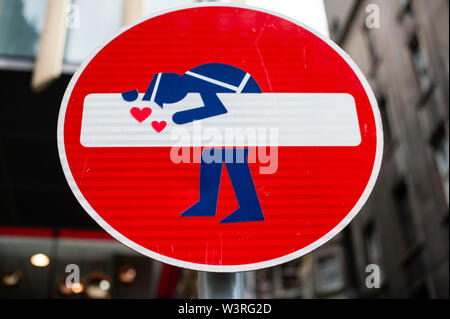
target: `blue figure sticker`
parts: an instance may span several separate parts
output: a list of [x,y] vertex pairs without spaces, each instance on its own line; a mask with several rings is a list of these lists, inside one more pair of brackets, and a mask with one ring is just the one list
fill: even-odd
[[236,67],[224,64],[216,63],[210,63],[202,65],[196,67],[182,75],[174,73],[159,73],[154,76],[142,100],[156,102],[162,109],[164,103],[174,103],[181,100],[189,93],[200,93],[204,103],[203,107],[196,108],[191,110],[181,111],[174,114],[172,120],[177,124],[184,124],[189,123],[195,120],[199,120],[227,113],[227,109],[222,103],[216,93],[261,93],[261,89],[255,80],[246,72]]
[[[247,149],[227,149],[217,150],[213,151],[227,152],[228,151],[232,152],[233,158],[236,159],[238,153],[243,151],[245,161],[242,163],[234,162],[225,164],[228,171],[239,206],[239,208],[220,222],[221,223],[246,222],[253,221],[263,221],[264,217],[262,211],[253,181],[247,159],[249,150]],[[208,163],[205,159],[206,155],[213,150],[209,148],[205,148],[202,153],[202,157],[200,169],[200,190],[199,201],[182,213],[182,216],[215,216],[217,204],[223,162],[217,163],[216,162]],[[226,158],[224,153],[220,158]]]
[[133,90],[131,91],[123,92],[122,94],[122,98],[126,101],[129,102],[135,101],[138,97],[138,92],[137,90]]
[[[162,108],[165,103],[175,103],[182,100],[189,93],[199,93],[205,106],[177,112],[171,117],[174,123],[181,125],[195,121],[226,114],[227,110],[216,93],[261,93],[260,87],[250,74],[234,66],[218,63],[210,63],[198,66],[181,75],[174,73],[158,73],[154,75],[143,97],[143,101],[152,101]],[[243,163],[235,162],[229,163],[224,161],[218,162],[205,161],[205,157],[213,150],[212,148],[205,148],[202,152],[200,171],[200,189],[198,202],[183,212],[181,216],[215,216],[216,212],[222,168],[225,162],[239,206],[240,207],[219,223],[228,223],[258,221],[263,221],[264,217],[247,160],[249,150],[245,148],[225,149],[220,150],[216,149],[213,151],[232,152],[226,156],[221,156],[222,160],[232,155],[235,160],[239,152],[244,152],[244,159]],[[139,93],[135,90],[122,93],[124,101],[133,101],[137,99]]]

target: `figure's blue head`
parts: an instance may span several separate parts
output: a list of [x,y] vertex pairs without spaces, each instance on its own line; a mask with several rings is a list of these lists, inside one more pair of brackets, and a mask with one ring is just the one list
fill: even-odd
[[164,103],[174,103],[179,101],[183,99],[187,94],[186,90],[186,86],[184,84],[184,79],[181,75],[174,73],[158,73],[154,75],[152,80],[144,96],[143,100],[151,101],[156,103],[162,108]]

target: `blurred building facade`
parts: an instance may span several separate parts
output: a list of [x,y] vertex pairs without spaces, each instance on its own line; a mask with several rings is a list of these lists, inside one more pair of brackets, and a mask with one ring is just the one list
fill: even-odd
[[[449,298],[449,261],[448,256],[449,246],[449,149],[449,2],[445,0],[381,0],[375,1],[325,0],[331,38],[348,53],[365,74],[377,97],[383,121],[385,143],[383,164],[376,186],[365,207],[349,226],[346,250],[351,251],[347,276],[353,292],[360,296],[375,297],[386,297]],[[365,283],[366,275],[365,269],[367,264],[377,264],[381,271],[381,289],[367,289]]]
[[[449,121],[449,2],[445,0],[324,0],[331,38],[349,54],[366,76],[376,95],[382,117],[385,143],[383,163],[376,186],[363,209],[347,228],[327,244],[294,262],[281,266],[257,272],[257,296],[262,297],[336,298],[449,298]],[[378,265],[380,272],[380,288],[368,288],[365,281],[371,272],[365,268],[372,264]],[[292,289],[285,279],[295,273],[296,288]]]

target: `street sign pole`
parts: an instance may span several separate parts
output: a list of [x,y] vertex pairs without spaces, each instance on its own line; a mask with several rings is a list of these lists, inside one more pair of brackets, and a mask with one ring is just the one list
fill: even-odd
[[243,272],[229,273],[224,273],[204,272],[198,271],[198,293],[199,299],[243,299],[244,297],[245,286],[244,273]]

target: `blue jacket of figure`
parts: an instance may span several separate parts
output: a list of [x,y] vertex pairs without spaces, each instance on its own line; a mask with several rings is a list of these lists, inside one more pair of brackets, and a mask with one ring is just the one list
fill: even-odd
[[154,75],[148,88],[142,100],[155,102],[162,108],[164,103],[174,103],[180,101],[189,93],[199,93],[203,99],[204,105],[203,107],[178,112],[173,115],[173,121],[177,124],[183,124],[227,113],[227,110],[218,97],[216,93],[261,93],[261,89],[255,80],[246,72],[236,67],[230,65],[218,63],[211,63],[198,66],[188,71],[182,75],[175,73],[158,73]]

